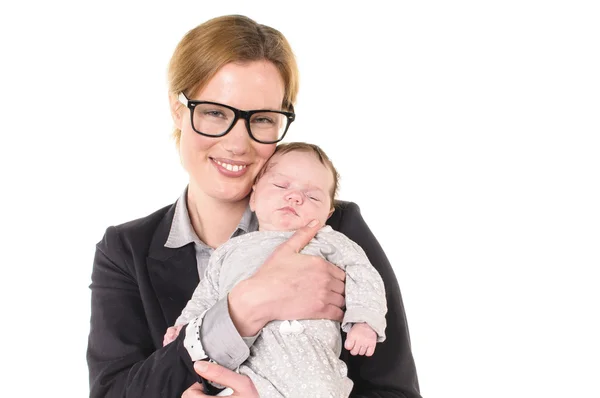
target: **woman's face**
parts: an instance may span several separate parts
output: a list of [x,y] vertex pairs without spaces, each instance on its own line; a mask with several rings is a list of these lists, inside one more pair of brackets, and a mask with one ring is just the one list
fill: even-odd
[[[182,105],[177,107],[176,98],[171,98],[171,107],[176,126],[181,130],[180,153],[183,165],[190,177],[190,188],[204,195],[220,201],[233,202],[241,200],[248,195],[256,175],[275,150],[275,144],[261,144],[251,139],[247,131],[245,121],[240,118],[228,134],[221,137],[206,137],[195,132],[191,125],[190,110]],[[255,61],[243,64],[231,63],[221,68],[202,90],[189,96],[189,100],[199,100],[217,102],[243,110],[253,110],[264,109],[279,110],[283,101],[284,91],[284,83],[276,67],[268,61]]]

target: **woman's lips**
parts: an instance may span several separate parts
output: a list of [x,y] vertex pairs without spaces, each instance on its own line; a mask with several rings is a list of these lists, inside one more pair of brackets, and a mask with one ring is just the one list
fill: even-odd
[[212,162],[215,166],[219,172],[229,177],[238,177],[243,175],[247,172],[248,168],[248,163],[238,161],[234,161],[226,159],[214,158],[210,158]]

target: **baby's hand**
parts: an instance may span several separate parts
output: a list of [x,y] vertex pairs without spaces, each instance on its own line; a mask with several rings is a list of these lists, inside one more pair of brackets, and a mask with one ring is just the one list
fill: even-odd
[[183,325],[178,325],[180,326],[173,326],[168,328],[164,336],[163,341],[163,346],[165,346],[175,340],[179,334],[180,331]]
[[356,323],[351,328],[347,335],[345,343],[345,348],[353,355],[361,355],[372,356],[377,342],[377,334],[367,323]]

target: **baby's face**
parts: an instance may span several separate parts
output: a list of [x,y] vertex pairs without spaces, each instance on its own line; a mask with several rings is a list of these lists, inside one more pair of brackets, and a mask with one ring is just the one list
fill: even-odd
[[331,212],[331,192],[334,181],[332,171],[320,162],[315,154],[308,152],[295,151],[280,155],[276,154],[270,161],[269,168],[255,185],[250,200],[251,209],[256,212],[260,230],[295,230],[304,226],[316,218],[323,226]]

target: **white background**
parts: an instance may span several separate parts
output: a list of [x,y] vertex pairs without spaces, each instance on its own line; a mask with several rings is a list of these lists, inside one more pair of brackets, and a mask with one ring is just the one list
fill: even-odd
[[82,397],[88,395],[85,351],[89,320],[89,284],[94,249],[107,227],[145,215],[176,200],[187,183],[172,142],[166,90],[166,69],[172,51],[185,32],[217,14],[242,13],[282,31],[294,47],[301,73],[301,90],[289,139],[319,143],[329,154],[342,174],[341,199],[356,201],[392,263],[402,290],[422,392],[425,397],[600,397],[599,279],[595,274],[600,265],[600,15],[593,1],[436,1],[398,2],[393,11],[389,2],[232,2],[216,0],[181,2],[22,2],[0,5],[0,152],[2,223],[0,244],[3,378],[0,395]]

